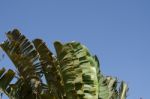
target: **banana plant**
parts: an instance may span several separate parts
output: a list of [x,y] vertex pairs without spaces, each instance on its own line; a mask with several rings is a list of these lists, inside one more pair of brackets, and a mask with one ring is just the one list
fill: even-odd
[[44,41],[40,39],[36,39],[32,41],[28,40],[25,36],[21,34],[19,30],[15,29],[6,33],[7,38],[4,42],[0,44],[0,46],[3,50],[8,56],[14,64],[16,70],[9,69],[8,71],[4,68],[0,69],[0,92],[5,94],[11,99],[126,99],[127,95],[128,88],[127,84],[123,81],[119,84],[117,78],[110,76],[104,76],[100,70],[100,64],[97,56],[91,54],[85,46],[78,42],[61,43],[61,42],[55,40],[54,45],[56,52],[56,56],[51,52]]

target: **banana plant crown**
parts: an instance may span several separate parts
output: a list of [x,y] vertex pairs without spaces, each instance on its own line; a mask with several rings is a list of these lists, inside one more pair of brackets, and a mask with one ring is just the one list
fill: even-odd
[[[30,41],[16,29],[12,30],[14,31],[10,31],[6,34],[7,40],[0,44],[0,46],[3,50],[8,56],[14,64],[17,72],[11,69],[7,70],[4,68],[0,69],[0,92],[5,94],[11,99],[126,99],[126,94],[128,90],[127,84],[123,80],[120,84],[119,90],[118,87],[118,82],[117,78],[112,77],[103,75],[100,70],[100,64],[97,55],[91,55],[87,48],[83,45],[78,42],[71,42],[63,44],[58,41],[54,42],[54,46],[56,51],[57,56],[53,54],[46,45],[41,39],[37,39]],[[17,79],[15,81],[12,79]]]

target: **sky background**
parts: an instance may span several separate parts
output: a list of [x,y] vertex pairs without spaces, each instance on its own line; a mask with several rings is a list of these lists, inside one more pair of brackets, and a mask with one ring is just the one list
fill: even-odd
[[[25,35],[31,40],[35,38],[42,38],[46,42],[50,49],[54,52],[53,41],[58,40],[64,42],[68,42],[73,40],[80,42],[88,47],[92,54],[96,54],[100,59],[101,67],[102,72],[106,75],[111,75],[118,78],[120,81],[125,80],[129,86],[128,99],[139,99],[141,96],[144,99],[150,99],[149,88],[150,90],[150,79],[149,75],[150,69],[150,1],[148,0],[0,0],[0,42],[6,40],[5,33],[12,29],[17,28]],[[13,65],[6,55],[4,59],[0,61],[0,69],[4,66],[7,68],[13,68]],[[3,98],[6,99],[6,97]]]

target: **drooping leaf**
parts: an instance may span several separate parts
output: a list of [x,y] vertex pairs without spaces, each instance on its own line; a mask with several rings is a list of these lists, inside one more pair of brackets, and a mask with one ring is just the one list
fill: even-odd
[[[0,90],[7,94],[8,96],[7,90],[6,92],[6,88],[7,88],[14,77],[15,75],[14,71],[10,69],[9,69],[7,72],[4,68],[0,70]],[[6,71],[6,72],[5,73],[5,71]]]

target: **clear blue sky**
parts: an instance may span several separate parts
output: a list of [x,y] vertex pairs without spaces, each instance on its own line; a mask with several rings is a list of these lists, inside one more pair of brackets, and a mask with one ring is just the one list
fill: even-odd
[[[120,80],[125,80],[128,84],[130,88],[128,95],[128,99],[139,99],[141,96],[144,99],[150,99],[150,93],[149,95],[150,87],[150,77],[148,76],[150,72],[150,0],[0,0],[0,42],[4,41],[6,38],[4,33],[17,27],[23,33],[30,39],[39,38],[43,38],[51,49],[54,51],[53,44],[54,40],[59,40],[63,42],[67,42],[73,40],[81,42],[89,48],[92,53],[97,55],[100,59],[101,63],[101,69],[104,74],[116,76]],[[0,63],[1,66],[7,66],[7,68],[12,68],[12,63],[7,57],[2,61]]]

